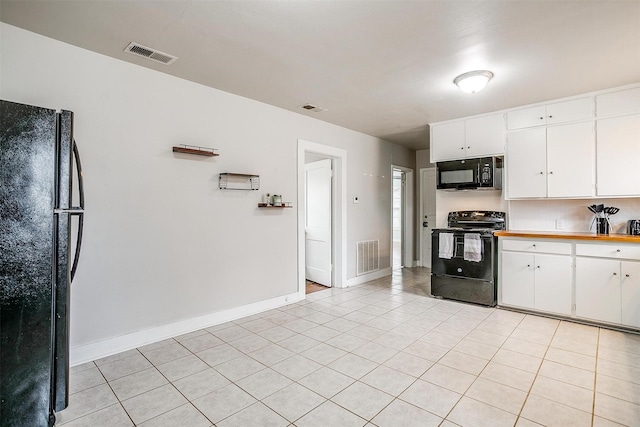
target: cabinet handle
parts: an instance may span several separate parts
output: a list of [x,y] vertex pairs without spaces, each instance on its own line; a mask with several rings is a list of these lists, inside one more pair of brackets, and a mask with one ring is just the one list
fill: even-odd
[[553,174],[552,170],[551,172],[550,170],[549,174]]
[[625,277],[630,277],[630,275],[628,274],[626,274]]
[[550,115],[547,117],[551,118],[554,116]]
[[532,245],[535,249],[536,245],[536,244],[532,244]]
[[530,268],[532,266],[529,264],[528,263],[527,268]]
[[543,120],[544,120],[544,117],[541,117],[538,119]]
[[540,174],[541,175],[545,174],[541,171]]
[[538,264],[537,268],[540,269],[540,266]]
[[616,252],[618,252],[618,253],[622,251],[619,249],[617,249]]
[[464,150],[464,147],[459,148],[462,150]]
[[614,272],[613,275],[616,276],[617,274],[618,273]]
[[467,149],[470,149],[470,146],[467,146]]

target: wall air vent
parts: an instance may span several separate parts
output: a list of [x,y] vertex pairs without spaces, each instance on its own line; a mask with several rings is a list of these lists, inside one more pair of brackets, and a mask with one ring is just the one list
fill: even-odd
[[358,276],[375,271],[379,270],[379,240],[371,240],[369,241],[363,241],[357,242],[357,254],[356,267],[357,269],[356,276]]
[[327,109],[316,106],[312,104],[305,104],[300,106],[300,108],[301,108],[308,111],[321,112],[327,111]]
[[178,58],[169,54],[161,52],[156,50],[139,44],[132,41],[124,50],[124,51],[135,55],[144,57],[148,59],[168,65],[174,62]]

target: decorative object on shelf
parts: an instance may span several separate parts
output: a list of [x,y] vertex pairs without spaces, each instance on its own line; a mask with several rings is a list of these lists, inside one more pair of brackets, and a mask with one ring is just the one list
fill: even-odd
[[182,153],[198,155],[211,157],[215,156],[219,156],[217,149],[205,147],[194,146],[182,144],[178,146],[173,146],[173,152],[177,152]]
[[272,202],[273,206],[280,207],[282,206],[282,195],[278,195],[274,194],[273,196],[273,200]]
[[251,174],[229,173],[219,173],[219,189],[234,190],[259,190],[260,186],[260,179],[259,175]]
[[262,205],[263,203],[266,207],[267,206],[271,204],[271,197],[269,193],[266,193],[263,197]]

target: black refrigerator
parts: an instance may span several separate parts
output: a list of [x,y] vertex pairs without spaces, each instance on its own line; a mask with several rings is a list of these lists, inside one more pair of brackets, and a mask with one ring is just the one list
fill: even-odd
[[[27,426],[31,427],[50,426],[55,423],[55,412],[64,409],[68,404],[69,358],[69,288],[76,270],[82,238],[84,203],[81,165],[73,136],[73,112],[59,111],[0,100],[0,427]],[[77,180],[79,199],[76,206],[72,200],[72,184]],[[73,245],[72,239],[76,240],[74,254],[71,253]]]

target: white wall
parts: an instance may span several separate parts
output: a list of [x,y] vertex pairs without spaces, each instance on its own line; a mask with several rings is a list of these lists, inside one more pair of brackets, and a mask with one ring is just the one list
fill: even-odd
[[620,208],[620,212],[610,217],[610,221],[612,225],[612,232],[625,234],[626,230],[627,219],[640,219],[640,198],[620,198],[618,199],[595,199],[573,200],[544,200],[510,201],[509,227],[515,230],[538,231],[551,231],[556,230],[556,220],[561,220],[564,224],[564,231],[595,232],[595,226],[589,229],[594,216],[586,207],[595,204],[603,204],[607,206],[614,206]]
[[[454,191],[436,190],[436,227],[439,228],[447,227],[447,216],[449,212],[464,210],[476,210],[499,211],[508,212],[508,204],[503,198],[503,192],[498,190],[484,190]],[[511,228],[509,221],[511,215],[507,215],[508,226]]]
[[[53,108],[64,108],[75,112],[75,134],[83,161],[86,195],[85,234],[79,268],[72,289],[71,344],[74,349],[129,334],[135,335],[128,345],[139,345],[154,334],[144,335],[144,331],[189,319],[293,294],[297,292],[297,206],[288,210],[260,210],[256,206],[265,192],[282,194],[286,202],[297,200],[297,142],[299,138],[344,149],[348,151],[347,180],[348,201],[358,194],[361,203],[347,205],[347,278],[355,277],[355,245],[358,240],[380,239],[383,268],[389,266],[391,180],[388,175],[392,163],[414,168],[413,152],[378,139],[301,115],[103,56],[1,23],[0,95],[2,99]],[[261,191],[219,191],[217,175],[223,171],[260,174]],[[219,148],[221,157],[208,158],[172,153],[171,147],[181,143]]]

